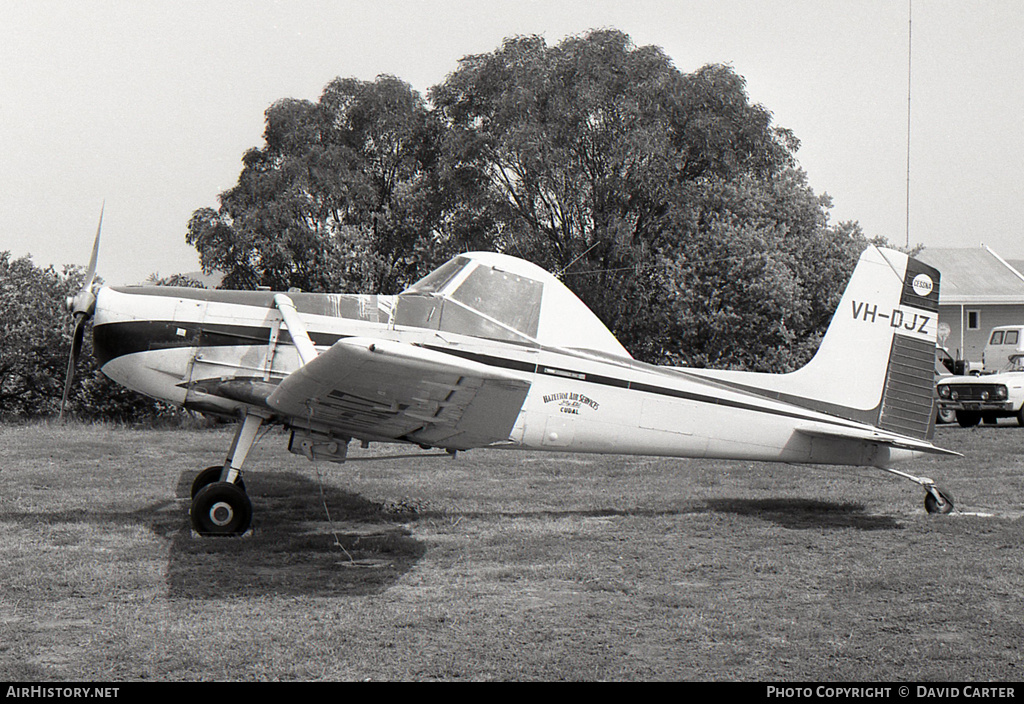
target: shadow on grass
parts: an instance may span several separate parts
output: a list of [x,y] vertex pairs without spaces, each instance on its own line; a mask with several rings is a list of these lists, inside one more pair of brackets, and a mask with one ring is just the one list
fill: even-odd
[[[426,547],[411,538],[404,524],[417,517],[414,513],[392,510],[336,488],[325,487],[323,497],[316,482],[290,472],[248,473],[244,480],[254,508],[252,530],[241,538],[202,538],[191,531],[188,512],[192,472],[181,476],[177,490],[181,511],[159,513],[153,530],[172,538],[167,579],[170,598],[210,599],[272,595],[312,596],[376,594],[387,588],[423,556]],[[331,516],[328,522],[324,506],[325,499]]]
[[890,516],[866,514],[863,505],[854,503],[838,503],[807,499],[790,498],[786,499],[722,499],[706,501],[711,511],[761,518],[790,529],[836,529],[853,528],[861,530],[895,530],[903,527]]
[[[789,498],[785,499],[734,499],[692,500],[671,509],[619,509],[615,508],[557,511],[550,510],[524,511],[458,512],[458,516],[468,518],[532,518],[536,519],[637,517],[658,518],[713,513],[724,513],[761,518],[791,529],[834,529],[853,528],[863,530],[899,530],[904,526],[890,516],[867,514],[863,505],[854,503],[836,503],[809,499]],[[451,517],[451,514],[439,514],[429,511],[422,514],[421,518]]]

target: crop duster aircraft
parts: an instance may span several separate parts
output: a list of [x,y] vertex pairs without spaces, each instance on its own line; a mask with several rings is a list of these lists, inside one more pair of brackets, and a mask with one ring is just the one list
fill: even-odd
[[897,471],[891,465],[929,453],[955,455],[928,442],[934,430],[933,383],[939,272],[899,252],[870,246],[862,255],[815,357],[797,372],[774,374],[656,366],[634,360],[596,316],[554,275],[527,261],[487,251],[457,256],[396,296],[213,290],[166,287],[107,287],[95,283],[98,231],[85,284],[68,305],[76,321],[67,383],[68,387],[88,317],[93,319],[93,349],[103,373],[118,383],[153,398],[204,413],[238,418],[237,431],[223,462],[199,473],[192,488],[191,524],[202,535],[241,535],[251,526],[252,508],[241,477],[246,457],[262,425],[279,424],[290,430],[289,450],[309,458],[344,462],[350,441],[404,443],[454,452],[481,447],[876,467],[923,486],[927,512],[947,513],[954,507],[950,495],[928,479]]

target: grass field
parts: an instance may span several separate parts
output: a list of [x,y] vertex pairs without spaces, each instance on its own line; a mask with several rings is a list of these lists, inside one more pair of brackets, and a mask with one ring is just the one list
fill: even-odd
[[1020,681],[1024,675],[1024,521],[1024,427],[939,428],[936,444],[963,453],[965,458],[922,462],[909,470],[934,478],[954,494],[959,511],[950,516],[927,516],[920,487],[879,472],[819,467],[482,451],[447,457],[315,465],[285,452],[285,436],[274,430],[255,446],[245,479],[255,507],[254,530],[242,539],[199,539],[189,530],[187,490],[196,472],[224,457],[230,430],[158,431],[102,426],[0,426],[0,681],[246,680],[499,680]]

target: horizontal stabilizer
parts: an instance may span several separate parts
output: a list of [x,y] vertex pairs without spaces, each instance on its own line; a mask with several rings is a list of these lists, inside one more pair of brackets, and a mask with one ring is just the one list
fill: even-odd
[[859,440],[901,449],[940,455],[947,456],[962,457],[960,453],[940,448],[925,441],[866,428],[841,428],[800,427],[795,430],[805,436],[836,439]]

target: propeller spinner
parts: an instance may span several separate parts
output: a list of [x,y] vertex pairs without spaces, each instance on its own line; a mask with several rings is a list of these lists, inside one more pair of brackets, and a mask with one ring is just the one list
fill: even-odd
[[83,286],[75,295],[67,298],[67,306],[75,321],[72,337],[72,342],[69,358],[59,416],[62,420],[72,384],[78,357],[81,351],[85,330],[85,324],[92,316],[95,310],[96,296],[94,290],[94,285],[96,278],[96,268],[104,208],[105,204],[101,208],[101,212],[88,269],[85,278]]

